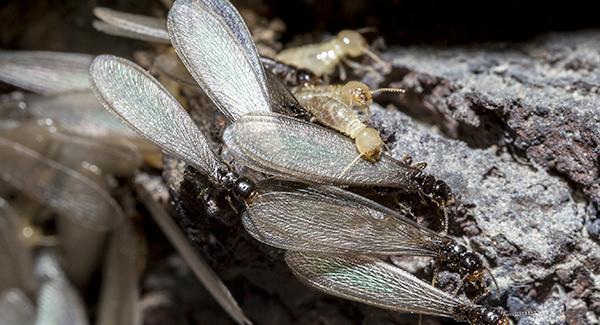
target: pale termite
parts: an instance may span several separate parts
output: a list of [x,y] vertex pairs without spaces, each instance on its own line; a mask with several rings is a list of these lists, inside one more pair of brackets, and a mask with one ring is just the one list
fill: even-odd
[[357,57],[366,55],[382,66],[389,66],[381,58],[371,51],[365,39],[359,32],[350,30],[342,30],[334,37],[327,41],[286,49],[278,53],[275,57],[275,59],[284,63],[300,68],[309,70],[319,77],[325,76],[333,74],[337,65],[343,61],[348,62],[347,57]]
[[318,254],[288,251],[285,258],[288,265],[296,276],[305,283],[322,291],[335,296],[399,312],[420,314],[447,317],[462,322],[467,322],[473,325],[510,325],[510,320],[506,312],[499,308],[481,306],[438,289],[420,280],[411,274],[397,267],[391,265],[377,258],[357,255],[351,256],[322,255]]
[[481,296],[487,292],[484,279],[486,271],[494,279],[489,271],[484,265],[480,257],[452,239],[421,226],[412,220],[410,211],[403,209],[394,211],[356,194],[331,186],[308,185],[277,181],[265,181],[257,188],[243,216],[243,223],[248,232],[261,242],[286,250],[312,252],[325,254],[376,255],[401,255],[433,257],[438,262],[437,269],[444,268],[460,274],[464,282],[477,291],[477,295]]

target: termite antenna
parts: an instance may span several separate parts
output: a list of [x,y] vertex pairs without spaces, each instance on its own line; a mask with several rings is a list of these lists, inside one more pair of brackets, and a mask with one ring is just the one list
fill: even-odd
[[372,26],[366,26],[368,27],[364,27],[354,30],[357,32],[361,34],[364,34],[377,32],[377,28]]
[[499,299],[499,286],[497,282],[497,281],[493,275],[491,271],[488,267],[485,267],[484,269],[488,274],[492,280],[494,284],[496,290],[495,293],[496,299]]
[[444,226],[442,234],[444,235],[444,236],[448,234],[449,222],[449,218],[445,204],[442,203],[441,206],[444,216]]
[[530,316],[538,313],[539,311],[535,309],[532,310],[517,312],[507,314],[512,317],[517,317]]
[[348,172],[350,168],[354,165],[363,157],[364,153],[360,153],[353,161],[348,164],[340,174],[338,177],[340,178]]
[[390,65],[382,59],[376,54],[369,49],[365,47],[366,48],[363,48],[365,54],[375,61],[378,64],[384,67],[388,68]]
[[406,89],[400,88],[381,88],[371,91],[372,94],[380,93],[382,92],[401,93],[403,94],[406,93]]

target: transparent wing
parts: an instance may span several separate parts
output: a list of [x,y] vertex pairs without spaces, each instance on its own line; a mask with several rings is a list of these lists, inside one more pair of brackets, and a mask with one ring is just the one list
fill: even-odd
[[71,218],[78,224],[90,229],[97,231],[110,229],[124,218],[117,204],[104,189],[80,173],[57,162],[46,158],[36,152],[13,141],[0,137],[0,175],[3,180],[19,190],[31,196],[56,210],[59,214]]
[[93,21],[93,27],[100,31],[111,35],[120,36],[146,41],[170,44],[169,38],[166,25],[166,19],[122,12],[102,7],[96,7],[93,12],[96,17],[102,21]]
[[70,53],[54,52],[14,51],[0,50],[0,80],[18,87],[29,90],[36,93],[46,95],[85,90],[89,90],[88,70],[93,58],[91,55]]
[[27,96],[25,102],[26,108],[35,118],[49,118],[59,125],[65,130],[72,133],[95,137],[107,137],[111,136],[132,138],[137,136],[130,128],[124,125],[112,114],[106,110],[91,91],[85,91],[58,95],[56,96]]
[[295,183],[272,181],[259,183],[257,195],[252,198],[243,217],[250,218],[255,226],[254,230],[259,232],[257,239],[269,244],[283,249],[329,253],[361,253],[368,254],[437,256],[432,247],[443,240],[439,235],[407,218],[408,211],[396,212],[355,194],[334,187],[324,186],[311,186]]
[[158,81],[140,67],[128,60],[108,55],[97,56],[91,66],[90,73],[94,92],[107,109],[113,112],[132,128],[167,152],[187,162],[210,177],[216,178],[217,169],[222,168],[222,162],[210,147],[206,138],[181,105],[168,92]]
[[165,209],[156,201],[151,196],[147,189],[140,183],[138,183],[138,194],[140,194],[142,202],[144,202],[154,220],[200,281],[213,297],[238,324],[252,324],[239,306],[229,290],[212,268],[207,263],[202,257],[195,252],[183,233],[179,228]]
[[349,256],[321,255],[288,251],[285,258],[288,265],[296,276],[307,284],[332,295],[387,309],[396,311],[448,317],[453,317],[456,308],[466,303],[455,297],[428,284],[405,271],[375,258],[364,256]]
[[255,47],[249,32],[238,12],[228,1],[220,0],[177,0],[173,6],[168,16],[168,28],[172,43],[184,64],[204,91],[226,116],[233,120],[252,112],[271,112],[266,77]]
[[140,246],[142,242],[137,239],[131,223],[128,220],[111,235],[105,256],[99,300],[97,310],[97,319],[96,324],[101,325],[137,325],[141,324],[140,295],[140,290],[139,285],[140,281],[139,258],[140,251],[146,250]]
[[398,187],[408,191],[416,190],[417,186],[413,179],[418,170],[385,155],[375,164],[360,158],[352,140],[333,131],[311,123],[288,117],[276,115],[262,116],[246,116],[227,127],[223,136],[223,141],[237,158],[246,166],[264,173],[275,175],[283,178],[328,184],[338,184],[365,186],[379,186]]
[[0,293],[0,315],[2,315],[2,325],[30,325],[35,323],[35,308],[33,304],[25,294],[19,289],[14,288]]

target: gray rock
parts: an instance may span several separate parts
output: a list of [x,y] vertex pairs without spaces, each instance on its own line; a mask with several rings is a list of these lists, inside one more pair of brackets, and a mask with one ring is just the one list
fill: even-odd
[[412,93],[411,101],[442,115],[445,120],[444,127],[447,134],[469,140],[471,145],[480,146],[509,142],[512,148],[525,153],[527,157],[552,173],[558,173],[581,188],[593,202],[600,203],[600,51],[600,30],[563,34],[554,34],[523,43],[510,45],[494,44],[466,47],[441,48],[425,47],[394,48],[385,55],[401,74],[389,77],[387,81],[396,81],[398,85],[405,87]]

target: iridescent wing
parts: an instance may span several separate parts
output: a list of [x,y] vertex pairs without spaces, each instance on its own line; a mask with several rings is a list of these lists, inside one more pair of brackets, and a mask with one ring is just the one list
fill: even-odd
[[400,162],[386,155],[382,156],[380,160],[374,163],[361,159],[352,140],[336,132],[311,123],[288,117],[275,115],[265,116],[250,115],[246,116],[227,127],[223,136],[223,141],[241,163],[255,170],[283,178],[324,184],[398,187],[410,192],[419,189],[413,177],[419,170]]
[[122,12],[102,7],[95,7],[93,13],[101,21],[93,21],[93,27],[100,31],[111,35],[131,38],[146,41],[170,44],[168,33],[167,34],[166,20],[162,18],[153,17]]
[[376,258],[364,256],[349,256],[321,255],[288,251],[285,257],[286,262],[296,276],[307,284],[327,293],[343,298],[395,311],[447,317],[453,317],[459,306],[466,304],[462,300],[430,285],[403,270]]
[[106,108],[113,112],[132,128],[167,152],[187,162],[213,179],[218,179],[217,171],[223,167],[221,160],[211,149],[206,138],[184,109],[155,78],[131,61],[113,56],[107,55],[97,56],[91,66],[90,73],[94,92]]
[[85,90],[89,90],[88,70],[93,58],[91,55],[70,53],[52,52],[18,51],[14,51],[0,50],[0,80],[13,85],[39,94],[46,95]]
[[103,188],[80,173],[57,162],[46,158],[34,151],[16,142],[0,137],[0,177],[15,188],[53,208],[60,214],[72,219],[77,224],[98,232],[110,229],[125,218],[117,204]]
[[227,1],[221,0],[177,0],[169,12],[168,21],[168,30],[172,43],[185,66],[204,91],[219,108],[223,113],[233,120],[252,112],[271,112],[269,93],[267,87],[267,80],[256,49],[248,30],[237,10]]
[[258,240],[282,249],[328,253],[341,253],[395,255],[437,256],[433,249],[442,239],[439,235],[407,218],[410,212],[406,211],[396,212],[353,193],[329,186],[312,186],[295,183],[272,181],[260,182],[256,194],[248,204],[247,211],[243,214],[243,219],[251,219],[251,225],[248,230]]

